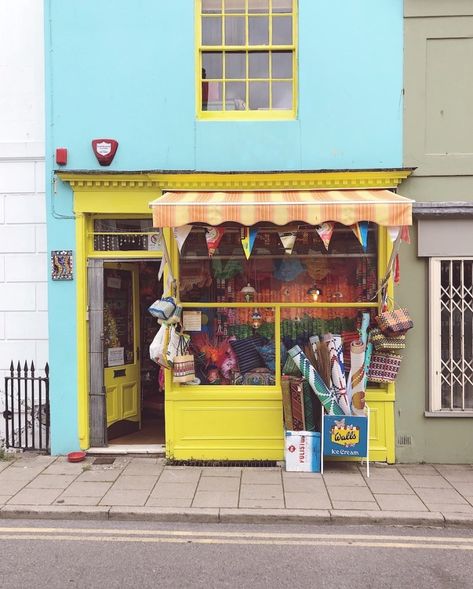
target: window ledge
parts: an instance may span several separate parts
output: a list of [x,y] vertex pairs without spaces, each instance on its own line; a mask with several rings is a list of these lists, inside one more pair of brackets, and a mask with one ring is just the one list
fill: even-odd
[[473,410],[464,411],[458,410],[460,411],[450,411],[424,411],[424,417],[432,418],[473,418]]

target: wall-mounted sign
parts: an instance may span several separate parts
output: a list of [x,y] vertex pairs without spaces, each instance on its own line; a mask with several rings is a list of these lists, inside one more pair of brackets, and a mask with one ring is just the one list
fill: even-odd
[[323,450],[325,456],[354,457],[367,457],[368,437],[367,418],[358,416],[334,416],[324,415],[324,437]]
[[72,250],[53,250],[51,253],[51,278],[56,281],[65,280],[73,280],[73,263]]

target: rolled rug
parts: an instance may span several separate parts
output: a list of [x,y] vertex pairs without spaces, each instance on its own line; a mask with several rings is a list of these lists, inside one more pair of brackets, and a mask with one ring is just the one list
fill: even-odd
[[363,312],[362,315],[360,331],[360,338],[365,347],[368,341],[368,330],[370,322],[370,313],[368,312]]
[[371,363],[371,359],[373,351],[373,343],[369,340],[368,343],[366,347],[365,355],[364,368],[365,373],[364,382],[364,389],[366,390],[367,383],[368,379],[369,368]]
[[364,367],[366,345],[360,341],[351,343],[351,409],[353,415],[361,416],[365,415],[364,409],[365,405],[365,372]]
[[288,351],[289,354],[293,359],[295,363],[299,368],[303,376],[307,381],[319,399],[321,403],[329,415],[344,415],[344,412],[337,402],[335,395],[325,384],[322,378],[311,364],[299,346],[296,345]]
[[335,394],[338,403],[346,415],[351,415],[351,411],[347,395],[346,386],[346,380],[343,359],[343,348],[341,335],[331,334],[331,337],[326,342],[330,356],[332,389]]

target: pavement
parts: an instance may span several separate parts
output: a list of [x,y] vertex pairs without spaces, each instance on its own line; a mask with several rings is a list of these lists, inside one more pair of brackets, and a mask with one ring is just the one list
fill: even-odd
[[384,464],[376,463],[370,465],[370,478],[366,476],[366,466],[349,462],[325,463],[325,474],[285,472],[284,468],[169,466],[161,458],[121,456],[111,459],[89,456],[81,463],[69,463],[66,458],[25,453],[0,462],[0,519],[14,518],[127,520],[166,521],[217,523],[292,523],[375,524],[473,528],[473,465]]

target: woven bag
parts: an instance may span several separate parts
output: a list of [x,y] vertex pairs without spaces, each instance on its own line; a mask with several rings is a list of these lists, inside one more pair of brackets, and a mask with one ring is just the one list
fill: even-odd
[[195,379],[195,365],[194,356],[188,353],[190,336],[181,335],[180,338],[178,351],[173,360],[173,382],[178,383],[184,383],[192,381]]
[[413,322],[406,308],[402,308],[398,309],[395,309],[391,311],[385,311],[381,313],[375,318],[379,328],[384,335],[391,336],[403,335],[404,334],[413,327]]
[[373,344],[375,351],[398,350],[406,348],[406,339],[405,334],[401,335],[393,336],[389,337],[383,334],[379,328],[375,328],[370,331],[369,339]]
[[398,374],[402,358],[402,356],[393,352],[380,352],[376,351],[372,354],[368,372],[368,381],[372,382],[385,383],[394,382]]

